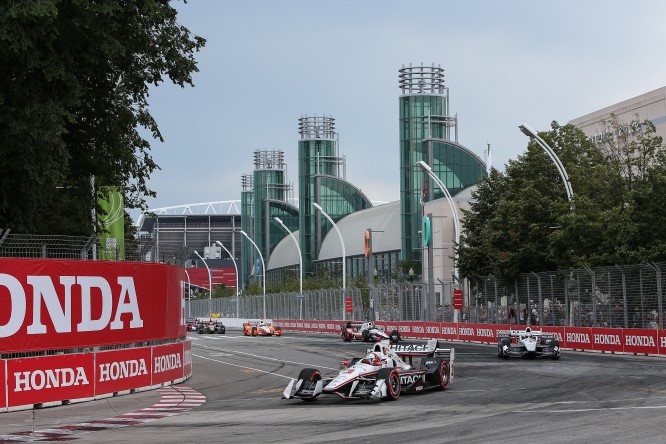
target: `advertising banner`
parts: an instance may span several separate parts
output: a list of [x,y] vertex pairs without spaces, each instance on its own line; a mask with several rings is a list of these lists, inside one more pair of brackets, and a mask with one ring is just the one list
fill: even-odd
[[192,357],[191,344],[192,344],[190,340],[186,340],[182,343],[183,345],[183,356],[184,360],[183,365],[183,373],[184,377],[189,377],[192,373]]
[[100,352],[96,353],[95,368],[95,395],[107,394],[137,388],[151,386],[151,347],[142,347],[140,348],[133,348]]
[[183,312],[185,275],[182,268],[163,264],[151,263],[52,260],[0,258],[0,348],[3,352],[62,349],[139,342],[168,338],[177,338],[186,336]]
[[624,352],[630,353],[651,354],[658,354],[658,330],[652,329],[623,329],[623,336]]
[[183,342],[180,343],[170,344],[152,347],[152,385],[163,383],[182,378],[184,374]]
[[592,329],[587,327],[566,327],[565,330],[564,342],[560,342],[560,346],[563,348],[568,348],[580,350],[592,350]]
[[457,323],[440,323],[440,337],[445,340],[458,340],[458,332]]
[[623,352],[622,329],[608,328],[591,328],[592,337],[591,335],[592,343],[592,350],[615,353]]
[[20,359],[11,359],[6,361],[7,369],[7,389],[8,407],[94,397],[94,354],[89,354],[80,354],[58,355]]

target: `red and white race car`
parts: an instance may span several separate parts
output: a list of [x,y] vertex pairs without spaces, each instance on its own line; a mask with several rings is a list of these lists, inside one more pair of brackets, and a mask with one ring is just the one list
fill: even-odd
[[[319,396],[329,394],[348,399],[384,399],[395,400],[403,393],[415,393],[427,388],[445,390],[453,378],[454,349],[440,348],[437,339],[432,339],[423,344],[392,344],[387,340],[374,344],[365,357],[343,362],[344,369],[335,376],[325,378],[319,370],[311,368],[302,369],[297,379],[292,379],[283,393],[283,399],[297,398],[306,401],[316,400]],[[419,358],[421,362],[415,365],[413,358]]]
[[398,330],[393,330],[390,335],[375,326],[372,322],[358,323],[349,321],[346,325],[341,326],[341,336],[344,341],[360,340],[364,342],[376,342],[388,339],[393,343],[396,343],[401,340]]

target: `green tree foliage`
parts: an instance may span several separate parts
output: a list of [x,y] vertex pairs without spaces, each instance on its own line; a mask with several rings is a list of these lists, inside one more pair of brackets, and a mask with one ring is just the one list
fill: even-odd
[[563,268],[631,263],[649,260],[663,260],[666,243],[666,212],[659,203],[659,196],[666,192],[666,157],[663,152],[661,138],[654,135],[654,126],[649,122],[620,123],[614,116],[605,123],[614,137],[607,136],[602,145],[595,145],[583,132],[571,125],[560,126],[556,121],[551,124],[551,131],[540,134],[564,164],[574,191],[573,203],[568,201],[562,179],[552,161],[534,141],[530,142],[526,153],[509,162],[504,173],[493,170],[473,194],[474,200],[469,211],[464,211],[464,225],[458,263],[462,275],[472,278],[490,275],[510,279],[521,273],[554,270]]
[[192,73],[197,71],[194,55],[206,42],[176,22],[177,11],[166,1],[156,0],[27,0],[0,3],[0,184],[0,227],[9,227],[16,231],[38,233],[91,234],[92,210],[97,204],[99,186],[116,186],[124,196],[127,208],[145,208],[145,197],[156,195],[147,185],[148,176],[157,168],[149,152],[151,144],[140,135],[139,129],[144,128],[157,140],[163,140],[157,125],[148,110],[149,87],[163,82],[167,78],[179,86],[192,85]]

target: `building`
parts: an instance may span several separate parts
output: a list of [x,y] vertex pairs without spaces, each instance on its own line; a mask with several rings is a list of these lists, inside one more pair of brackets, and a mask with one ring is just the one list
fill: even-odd
[[[640,122],[647,120],[651,121],[656,130],[655,136],[661,136],[662,140],[666,141],[666,87],[660,88],[640,95],[571,120],[569,123],[579,128],[596,143],[600,143],[610,137],[618,136],[603,125],[603,121],[610,118],[613,113],[621,122],[629,123],[636,120]],[[639,130],[638,126],[625,128],[628,133],[632,134]]]

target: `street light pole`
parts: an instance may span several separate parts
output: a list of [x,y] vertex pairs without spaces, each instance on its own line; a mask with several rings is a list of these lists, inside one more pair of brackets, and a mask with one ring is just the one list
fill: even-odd
[[240,229],[240,233],[246,237],[251,243],[257,251],[260,257],[262,265],[263,295],[263,319],[266,319],[266,287],[265,268],[265,264],[263,256],[260,250],[256,244],[249,236],[245,231],[241,230]]
[[570,203],[571,209],[574,209],[573,199],[574,195],[572,187],[567,173],[560,159],[548,144],[533,130],[525,124],[519,125],[519,129],[526,135],[537,142],[537,143],[546,153],[554,163],[564,183],[568,199]]
[[226,251],[232,260],[233,263],[235,268],[236,278],[236,317],[239,318],[239,277],[237,264],[235,259],[230,252],[220,241],[216,241],[217,244]]
[[[445,195],[453,215],[455,235],[455,241],[456,245],[460,245],[460,234],[461,230],[459,216],[455,204],[451,195],[447,188],[426,162],[422,161],[419,161],[415,164],[422,169],[431,179],[435,181]],[[455,282],[454,281],[454,286],[461,281],[459,281],[459,274],[457,264],[458,255],[456,250],[454,247],[454,255],[453,274]],[[459,310],[454,309],[454,322],[458,322],[458,314]]]
[[345,306],[344,303],[345,303],[344,299],[346,295],[346,260],[345,245],[340,230],[332,219],[322,208],[318,203],[314,202],[313,201],[312,205],[323,214],[332,225],[336,231],[340,241],[342,249],[342,267],[343,289],[343,321],[346,320]]
[[208,271],[209,281],[209,317],[212,317],[212,274],[210,269],[205,259],[203,259],[199,253],[195,250],[194,252],[203,262]]
[[302,315],[303,295],[303,275],[302,256],[299,244],[293,233],[289,229],[277,215],[274,219],[280,226],[286,230],[294,242],[298,252],[299,260],[299,290],[300,288],[299,297],[300,305],[299,312],[299,319],[303,319]]

